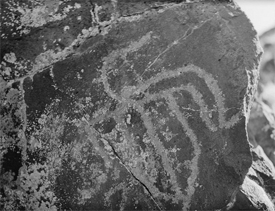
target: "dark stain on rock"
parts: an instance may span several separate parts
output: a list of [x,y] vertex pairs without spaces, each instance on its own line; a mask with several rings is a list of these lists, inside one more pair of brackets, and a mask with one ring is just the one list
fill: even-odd
[[107,119],[102,122],[95,124],[94,128],[99,132],[103,134],[110,133],[115,127],[117,123],[116,122],[114,119],[115,118],[110,118],[108,119]]
[[200,106],[195,102],[191,93],[186,90],[184,90],[177,92],[173,93],[173,95],[175,98],[179,106],[180,112],[181,110],[183,114],[186,114],[186,116],[189,116],[187,112],[191,110],[199,112],[200,110]]
[[38,163],[42,165],[44,165],[47,161],[47,150],[43,149],[36,149],[34,150],[27,150],[27,159],[26,161],[29,165],[34,164],[38,164]]
[[62,168],[60,173],[56,179],[55,190],[54,189],[55,194],[58,198],[58,200],[57,204],[60,210],[79,210],[78,201],[78,196],[77,188],[81,186],[82,182],[82,179],[79,173],[81,170],[76,166],[77,170],[72,170],[70,164],[70,160],[65,160],[67,161],[63,161],[63,163]]
[[110,104],[110,108],[109,109],[110,111],[114,111],[117,107],[118,103],[116,100],[112,100]]
[[57,94],[57,92],[54,87],[54,82],[50,74],[50,70],[49,69],[42,72],[35,75],[34,74],[33,80],[30,78],[26,78],[23,85],[25,93],[24,98],[27,105],[27,111],[28,123],[31,125],[38,122],[37,121],[37,120],[41,115],[44,111],[48,105],[50,105]]
[[76,126],[69,122],[65,122],[64,125],[64,129],[63,134],[60,138],[62,145],[66,145],[70,144],[74,141],[79,137],[78,128]]
[[136,125],[138,128],[138,125],[143,124],[143,120],[141,118],[141,114],[139,113],[134,109],[129,109],[127,113],[126,111],[125,117],[125,121],[128,127],[132,127]]
[[133,94],[131,97],[131,99],[138,101],[141,100],[145,97],[145,94],[142,92],[141,92],[137,94]]
[[2,168],[3,172],[7,172],[11,171],[12,172],[14,176],[13,178],[14,182],[16,180],[18,176],[19,170],[22,165],[21,149],[19,149],[19,147],[15,145],[8,148],[6,153],[4,154],[2,164]]

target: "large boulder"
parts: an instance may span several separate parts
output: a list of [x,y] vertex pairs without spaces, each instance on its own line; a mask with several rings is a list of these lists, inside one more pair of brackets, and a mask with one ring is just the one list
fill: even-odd
[[209,210],[225,208],[231,203],[244,179],[252,161],[246,130],[247,115],[251,98],[254,92],[260,53],[254,29],[241,10],[231,1],[156,1],[122,0],[60,1],[56,0],[34,1],[7,0],[1,4],[3,21],[1,57],[1,131],[2,149],[1,160],[2,208],[9,210],[147,210]]

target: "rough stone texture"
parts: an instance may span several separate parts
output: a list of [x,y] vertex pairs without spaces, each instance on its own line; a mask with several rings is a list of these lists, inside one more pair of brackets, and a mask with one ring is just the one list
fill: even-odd
[[236,201],[231,210],[275,210],[274,204],[275,204],[275,139],[275,94],[275,69],[274,62],[275,44],[274,40],[275,36],[275,30],[272,29],[260,36],[261,43],[264,49],[264,53],[260,65],[260,78],[258,86],[258,90],[249,116],[248,128],[248,134],[249,140],[253,147],[252,153],[253,161],[251,168],[246,176],[245,180],[237,194]]
[[253,147],[252,153],[253,157],[253,162],[245,179],[245,180],[237,194],[236,201],[232,209],[233,210],[275,210],[274,203],[275,205],[275,166],[274,168],[275,160],[275,84],[274,86],[275,78],[275,69],[274,62],[275,44],[274,40],[275,34],[275,30],[273,28],[259,37],[264,50],[263,58],[261,59],[260,70],[260,78],[257,93],[250,113],[248,125],[248,134],[249,140]]
[[256,99],[252,106],[251,113],[249,119],[248,128],[249,140],[253,143],[254,147],[261,146],[267,156],[273,163],[275,166],[275,28],[268,31],[259,37],[264,50],[263,58],[261,59],[260,68],[260,79]]
[[252,150],[253,163],[241,187],[236,196],[236,201],[234,205],[231,210],[253,210],[274,211],[275,209],[275,169],[273,165],[270,161],[266,156],[262,148],[259,146]]
[[233,3],[225,1],[129,1],[123,0],[59,1],[55,0],[25,1],[8,0],[1,3],[2,9],[3,28],[1,36],[1,152],[1,208],[8,210],[153,210],[202,210],[225,209],[235,196],[251,164],[252,160],[246,134],[246,118],[257,75],[256,71],[260,54],[257,45],[256,33],[243,13]]
[[251,111],[248,124],[248,134],[250,142],[252,143],[254,147],[260,146],[263,148],[264,152],[268,158],[273,164],[275,167],[275,114],[267,104],[260,100],[254,102]]

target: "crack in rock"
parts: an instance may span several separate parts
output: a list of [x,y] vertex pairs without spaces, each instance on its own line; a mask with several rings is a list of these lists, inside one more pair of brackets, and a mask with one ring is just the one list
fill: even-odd
[[114,154],[125,168],[137,182],[141,184],[146,190],[149,194],[151,198],[157,207],[159,211],[162,211],[163,209],[162,210],[160,206],[156,201],[156,200],[153,196],[153,195],[147,186],[134,175],[128,167],[127,167],[118,154],[115,150],[112,144],[109,143],[109,140],[108,143],[108,144],[111,148]]

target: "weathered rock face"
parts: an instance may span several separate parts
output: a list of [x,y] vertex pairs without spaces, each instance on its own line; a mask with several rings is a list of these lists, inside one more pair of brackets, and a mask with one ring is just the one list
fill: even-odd
[[[4,28],[3,26],[1,97],[1,124],[3,145],[2,166],[2,202],[4,209],[16,209],[37,210],[41,209],[80,210],[170,210],[217,209],[226,207],[243,181],[252,161],[246,134],[246,113],[253,93],[259,56],[254,31],[246,17],[233,3],[205,1],[198,2],[160,1],[59,1],[49,1],[37,3],[9,1],[3,3]],[[17,19],[11,19],[13,14],[17,14]]]
[[261,59],[260,70],[260,79],[258,89],[257,97],[255,101],[252,106],[251,112],[248,124],[248,133],[250,140],[254,146],[260,145],[263,149],[268,158],[272,161],[275,167],[275,38],[275,27],[260,36],[260,40],[264,50],[263,58]]
[[254,210],[275,211],[275,169],[273,165],[267,157],[264,152],[262,148],[259,146],[252,150],[253,163],[249,170],[249,171],[241,187],[236,196],[236,200],[233,207],[229,210]]
[[275,114],[270,108],[267,104],[266,104],[260,100],[261,101],[254,102],[251,111],[248,124],[248,134],[250,142],[252,143],[254,147],[260,146],[263,148],[264,152],[268,158],[273,164],[275,167]]
[[237,194],[235,205],[232,208],[232,210],[240,209],[255,210],[275,210],[275,167],[274,169],[275,161],[275,109],[274,105],[275,99],[275,92],[274,77],[275,73],[274,64],[274,49],[275,44],[274,40],[275,30],[273,28],[259,37],[264,50],[263,58],[261,59],[260,72],[260,78],[258,88],[258,92],[252,106],[247,127],[249,140],[253,147],[252,153],[253,157],[253,163],[245,179],[245,181]]

